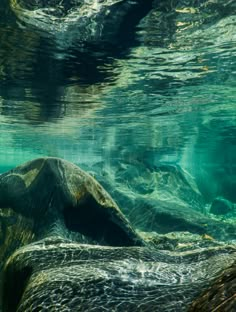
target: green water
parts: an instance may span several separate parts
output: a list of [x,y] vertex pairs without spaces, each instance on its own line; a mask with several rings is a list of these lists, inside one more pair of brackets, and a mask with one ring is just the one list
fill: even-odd
[[[236,0],[6,0],[0,0],[0,312],[57,311],[177,312],[198,311],[235,311],[236,203]],[[68,160],[86,171],[81,171]]]

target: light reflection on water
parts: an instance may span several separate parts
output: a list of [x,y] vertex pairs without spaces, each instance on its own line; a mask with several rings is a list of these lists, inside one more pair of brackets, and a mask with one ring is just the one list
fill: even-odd
[[[234,189],[235,183],[235,104],[236,100],[235,91],[236,21],[234,3],[218,1],[218,6],[205,1],[201,5],[185,7],[181,4],[171,7],[165,2],[161,1],[142,21],[136,31],[136,41],[129,46],[119,47],[88,46],[75,42],[66,48],[58,44],[58,38],[52,38],[19,21],[10,10],[2,7],[0,13],[6,17],[0,23],[1,46],[0,51],[0,172],[32,158],[43,155],[63,157],[76,163],[90,165],[95,163],[104,162],[104,166],[115,160],[120,161],[125,158],[144,159],[151,163],[167,162],[180,164],[200,181],[218,179],[218,185],[213,193],[226,188]],[[227,181],[222,187],[223,179],[227,174]],[[231,193],[231,199],[236,200],[235,196]]]

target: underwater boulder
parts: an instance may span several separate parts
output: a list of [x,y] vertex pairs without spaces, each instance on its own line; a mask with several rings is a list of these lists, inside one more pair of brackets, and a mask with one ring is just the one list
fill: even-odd
[[[96,175],[98,179],[105,187],[119,205],[134,227],[144,231],[153,231],[164,234],[174,231],[185,231],[202,235],[208,235],[216,239],[226,241],[236,240],[236,223],[231,221],[231,219],[226,220],[216,219],[212,214],[208,212],[208,207],[193,177],[185,170],[178,165],[170,164],[161,164],[152,166],[141,161],[137,161],[133,163],[123,162],[113,164],[111,168],[103,166],[105,169]],[[99,169],[93,169],[94,173],[99,172]]]
[[109,195],[93,177],[74,165],[58,158],[41,158],[29,162],[1,175],[0,176],[0,206],[3,216],[5,212],[9,216],[19,216],[26,220],[30,220],[33,234],[36,240],[47,235],[59,234],[63,237],[69,230],[80,240],[91,242],[93,241],[107,245],[125,246],[142,244],[141,240],[131,226],[116,204]]
[[[205,204],[203,196],[202,196],[194,179],[189,173],[178,165],[172,164],[149,165],[142,161],[136,161],[134,162],[121,162],[115,165],[106,172],[102,172],[102,174],[108,182],[104,181],[110,192],[115,194],[117,191],[125,196],[132,197],[133,194],[140,198],[161,201],[175,204],[179,206],[183,206],[196,211],[203,212],[205,208]],[[115,176],[113,173],[114,170]]]
[[234,204],[228,200],[224,198],[220,197],[218,197],[213,200],[213,201],[210,208],[210,213],[212,213],[216,215],[224,215],[226,214],[234,211]]

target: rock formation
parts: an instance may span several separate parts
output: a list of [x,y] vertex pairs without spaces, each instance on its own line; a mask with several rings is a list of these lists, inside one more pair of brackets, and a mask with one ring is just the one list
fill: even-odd
[[[161,236],[153,232],[142,232],[137,228],[133,228],[130,223],[110,196],[96,180],[78,167],[63,160],[55,158],[43,158],[34,160],[0,175],[0,289],[1,293],[0,308],[3,312],[16,311],[20,312],[52,310],[63,311],[161,311],[168,312],[185,311],[200,306],[206,307],[206,302],[213,300],[210,292],[214,291],[214,306],[231,307],[235,305],[234,287],[235,271],[236,250],[235,246],[197,235],[177,232]],[[222,298],[222,282],[225,292]],[[221,311],[231,311],[226,309]]]

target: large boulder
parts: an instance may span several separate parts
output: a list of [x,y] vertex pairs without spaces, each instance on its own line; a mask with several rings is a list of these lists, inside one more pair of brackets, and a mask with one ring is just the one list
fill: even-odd
[[71,231],[79,242],[90,242],[95,241],[102,244],[116,246],[130,246],[142,244],[141,240],[131,226],[116,204],[109,195],[96,180],[78,167],[65,161],[55,158],[40,158],[18,167],[4,174],[0,175],[0,206],[3,212],[13,210],[13,214],[32,221],[31,230],[36,240],[50,234],[50,235],[59,234],[62,236],[67,235],[67,231]]

